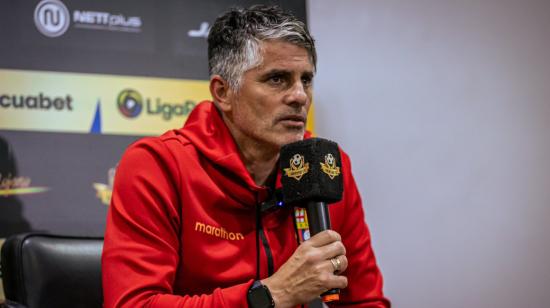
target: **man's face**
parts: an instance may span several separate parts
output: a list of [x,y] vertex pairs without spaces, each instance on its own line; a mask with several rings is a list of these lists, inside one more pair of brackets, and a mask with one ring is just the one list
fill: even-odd
[[230,100],[232,105],[231,118],[235,130],[234,135],[238,142],[244,140],[245,142],[278,149],[283,145],[292,142],[302,140],[305,132],[307,113],[311,104],[312,94],[312,83],[314,72],[314,68],[310,60],[306,49],[289,43],[278,41],[267,41],[262,43],[263,62],[257,67],[246,71],[243,75],[239,91],[231,94]]

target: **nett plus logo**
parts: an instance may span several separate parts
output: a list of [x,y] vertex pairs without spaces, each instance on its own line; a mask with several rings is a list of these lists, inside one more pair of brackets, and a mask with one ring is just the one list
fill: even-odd
[[70,22],[70,15],[66,6],[60,0],[42,0],[37,6],[34,12],[34,18],[35,24],[40,33],[49,37],[58,37],[64,34],[68,29]]

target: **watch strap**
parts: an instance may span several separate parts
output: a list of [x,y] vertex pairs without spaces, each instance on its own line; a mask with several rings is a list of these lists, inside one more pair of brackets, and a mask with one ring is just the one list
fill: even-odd
[[247,293],[247,297],[248,303],[250,308],[275,308],[275,303],[267,286],[263,285],[260,280],[256,280],[249,289]]

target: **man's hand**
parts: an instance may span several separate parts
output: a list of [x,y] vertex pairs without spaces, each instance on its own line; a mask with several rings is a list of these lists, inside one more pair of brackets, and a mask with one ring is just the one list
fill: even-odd
[[[347,277],[335,275],[343,272],[347,268],[348,262],[345,255],[346,251],[340,236],[337,232],[331,230],[327,230],[317,234],[301,244],[294,253],[280,269],[271,276],[260,281],[269,288],[274,301],[277,308],[285,308],[307,303],[330,289],[337,288],[341,289],[347,287]],[[341,264],[339,273],[335,273],[335,268],[330,259],[337,257]]]

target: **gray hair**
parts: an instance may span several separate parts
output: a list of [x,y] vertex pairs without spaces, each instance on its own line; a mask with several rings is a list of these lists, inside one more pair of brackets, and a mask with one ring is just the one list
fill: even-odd
[[315,68],[317,58],[314,41],[307,29],[305,24],[292,15],[275,6],[256,5],[246,9],[233,9],[216,19],[208,35],[208,55],[210,76],[219,75],[227,81],[233,90],[239,90],[242,76],[248,70],[258,66],[262,63],[261,46],[262,41],[277,40],[291,43],[307,50],[311,62]]

